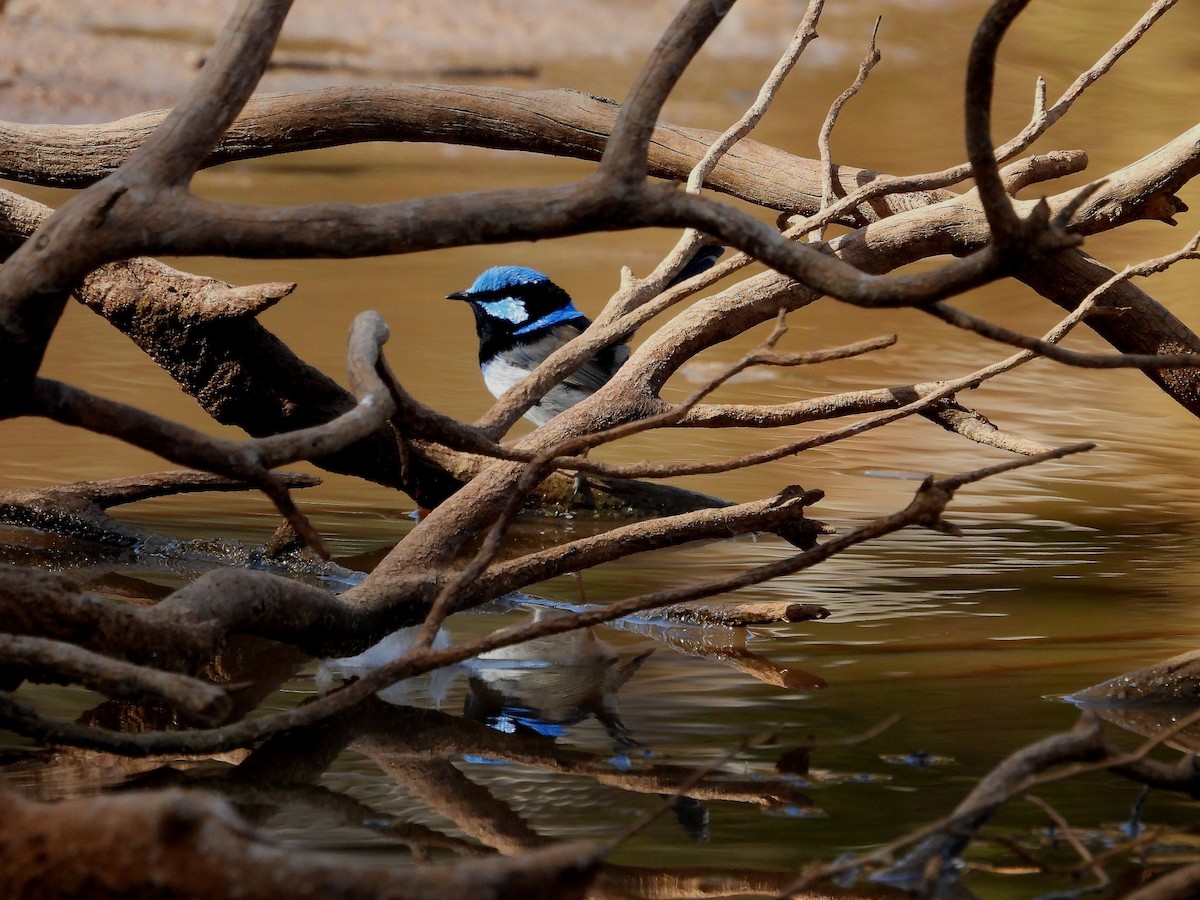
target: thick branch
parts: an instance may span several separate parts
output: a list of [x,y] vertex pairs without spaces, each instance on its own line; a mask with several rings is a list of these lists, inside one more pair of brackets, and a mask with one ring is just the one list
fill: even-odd
[[[389,85],[333,88],[307,92],[261,95],[252,99],[204,164],[211,166],[231,161],[371,141],[433,141],[599,159],[620,108],[615,102],[571,90],[523,91],[465,85]],[[0,122],[0,175],[15,181],[59,187],[85,187],[114,170],[164,118],[167,111],[154,111],[103,124],[82,126],[34,125]],[[798,157],[754,141],[742,140],[726,154],[704,182],[706,188],[730,194],[767,208],[815,212],[820,206],[820,162]],[[649,174],[683,181],[719,135],[715,132],[664,123],[655,127],[649,155]],[[857,225],[942,198],[921,192],[878,199],[838,221]],[[842,192],[879,177],[878,173],[846,166],[837,167]]]
[[0,655],[6,668],[33,682],[62,684],[77,683],[116,698],[147,697],[170,704],[195,722],[210,723],[225,719],[232,710],[232,701],[222,688],[202,680],[132,664],[83,649],[68,643],[35,637],[0,634]]
[[[21,527],[35,528],[55,534],[118,546],[142,545],[144,549],[157,540],[153,534],[137,526],[111,518],[104,511],[111,507],[156,497],[203,491],[245,491],[253,488],[248,483],[195,472],[167,472],[98,482],[79,482],[36,490],[0,489],[0,521]],[[310,487],[320,483],[319,479],[297,473],[280,473],[275,476],[289,489]],[[178,545],[178,541],[172,538],[171,545]]]
[[176,186],[190,176],[250,95],[269,57],[277,33],[290,6],[290,0],[243,0],[222,32],[212,57],[177,109],[117,173],[72,198],[38,229],[36,239],[21,245],[0,270],[0,347],[4,348],[7,363],[0,373],[0,417],[22,403],[40,366],[45,347],[61,315],[69,290],[88,272],[102,263],[136,254],[132,246],[147,239],[143,230],[122,226],[123,208],[161,201],[158,191],[167,185]]
[[749,533],[782,531],[799,541],[807,523],[809,533],[807,539],[811,545],[817,525],[804,520],[803,509],[821,498],[821,491],[807,492],[794,488],[770,499],[729,507],[636,523],[498,564],[471,587],[470,594],[476,601],[496,596],[568,571],[577,571],[630,555],[631,551],[644,552],[698,540],[727,538]]
[[254,900],[273,900],[283,893],[294,898],[352,897],[421,900],[450,896],[465,900],[582,897],[595,869],[596,850],[580,844],[560,845],[517,857],[458,862],[452,868],[424,867],[415,870],[351,860],[344,855],[289,849],[271,842],[240,819],[229,805],[212,797],[175,790],[156,793],[129,793],[44,804],[24,800],[9,791],[0,792],[0,879],[14,896],[236,896]]

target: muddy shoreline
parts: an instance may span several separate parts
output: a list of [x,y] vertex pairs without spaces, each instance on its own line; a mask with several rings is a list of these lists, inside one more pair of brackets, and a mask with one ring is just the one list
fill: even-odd
[[[406,0],[340,0],[336,3],[303,2],[295,4],[281,37],[274,65],[261,82],[262,91],[294,90],[364,82],[516,79],[537,87],[544,65],[585,66],[616,62],[635,65],[651,47],[678,7],[680,0],[524,0],[520,4],[483,0],[460,0],[453,4],[432,4]],[[7,0],[0,17],[0,120],[73,123],[98,122],[172,105],[191,81],[235,1],[207,0],[150,6],[138,0]],[[762,0],[748,0],[735,8],[711,52],[727,56],[756,56],[777,52],[793,29],[792,11]]]

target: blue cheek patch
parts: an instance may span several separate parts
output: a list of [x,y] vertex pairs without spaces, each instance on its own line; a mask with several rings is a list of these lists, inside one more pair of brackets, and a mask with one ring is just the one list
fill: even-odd
[[506,297],[500,300],[489,302],[481,302],[480,304],[489,315],[517,324],[524,322],[528,319],[529,315],[526,309],[524,302],[514,297]]
[[584,318],[583,314],[572,305],[572,304],[553,311],[534,321],[529,323],[514,331],[514,335],[519,335],[543,328],[562,322],[566,322]]

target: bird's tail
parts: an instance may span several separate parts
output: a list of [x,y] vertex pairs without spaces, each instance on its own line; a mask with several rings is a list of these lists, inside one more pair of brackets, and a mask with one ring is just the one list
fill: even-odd
[[717,244],[704,244],[699,247],[672,280],[668,283],[667,288],[673,287],[711,268],[724,252],[724,247]]

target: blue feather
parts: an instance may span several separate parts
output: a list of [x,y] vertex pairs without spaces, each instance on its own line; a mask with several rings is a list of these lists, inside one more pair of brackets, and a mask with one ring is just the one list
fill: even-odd
[[568,305],[544,315],[536,320],[524,325],[513,332],[514,335],[523,335],[533,331],[563,322],[575,321],[587,318],[570,302]]
[[[484,270],[468,289],[447,295],[447,299],[466,301],[473,309],[479,344],[479,360],[485,383],[492,394],[499,396],[524,379],[554,351],[582,332],[590,323],[565,292],[541,272],[522,266],[498,266]],[[627,344],[617,344],[604,349],[549,391],[525,416],[536,424],[540,425],[602,388],[630,355]]]
[[487,269],[478,276],[466,293],[473,294],[503,290],[514,287],[543,283],[550,281],[547,276],[535,270],[521,266],[498,266]]

